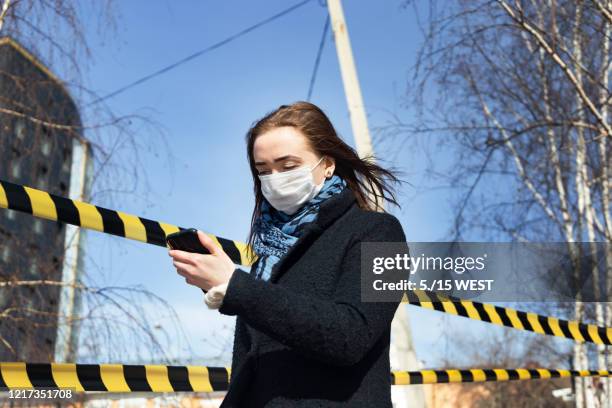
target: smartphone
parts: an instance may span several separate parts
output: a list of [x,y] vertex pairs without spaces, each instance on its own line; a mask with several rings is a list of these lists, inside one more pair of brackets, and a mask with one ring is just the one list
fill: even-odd
[[197,230],[193,228],[189,228],[170,234],[166,236],[166,241],[171,249],[176,249],[191,252],[203,254],[211,254],[201,243],[197,234]]
[[[197,234],[197,230],[193,228],[186,229],[173,233],[166,236],[166,242],[171,249],[174,249],[203,254],[211,254],[201,243]],[[202,288],[203,293],[207,293],[208,292]]]

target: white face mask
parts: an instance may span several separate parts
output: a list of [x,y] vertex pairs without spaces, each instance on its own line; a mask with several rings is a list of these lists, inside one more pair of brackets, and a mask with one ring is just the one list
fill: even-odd
[[292,170],[279,173],[258,176],[261,183],[261,190],[263,195],[274,208],[287,214],[292,215],[304,204],[311,199],[316,196],[323,186],[325,179],[319,184],[315,186],[312,170],[318,166],[323,159],[322,156],[318,163],[312,167],[305,166]]

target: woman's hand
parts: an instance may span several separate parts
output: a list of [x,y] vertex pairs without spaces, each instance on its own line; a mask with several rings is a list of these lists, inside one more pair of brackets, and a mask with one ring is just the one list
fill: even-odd
[[214,286],[229,282],[230,279],[235,269],[234,263],[227,255],[209,236],[198,230],[197,233],[202,245],[210,251],[210,254],[203,254],[195,253],[179,250],[169,250],[169,254],[173,259],[173,264],[176,268],[178,274],[184,277],[187,283],[203,289],[207,291]]

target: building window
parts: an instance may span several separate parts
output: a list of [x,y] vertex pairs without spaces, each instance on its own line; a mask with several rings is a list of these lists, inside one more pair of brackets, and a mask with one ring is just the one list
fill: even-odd
[[23,140],[25,137],[25,125],[24,120],[20,119],[16,121],[15,128],[15,135],[19,140]]
[[7,245],[3,247],[2,252],[2,260],[7,264],[10,258],[10,249],[8,245]]
[[37,181],[37,183],[38,189],[43,190],[47,190],[47,185],[48,187],[47,180],[41,177],[39,177]]
[[11,173],[13,178],[19,178],[20,176],[20,166],[18,162],[13,162],[11,166]]
[[31,277],[37,277],[37,262],[36,258],[32,258],[32,259],[29,270]]
[[30,298],[25,298],[23,302],[23,305],[25,309],[33,309],[33,300]]
[[39,234],[39,235],[43,233],[43,229],[42,222],[40,219],[35,219],[34,222],[34,229],[35,233]]
[[44,155],[48,157],[51,151],[51,144],[49,140],[45,139],[42,143],[41,146],[41,150],[43,154]]

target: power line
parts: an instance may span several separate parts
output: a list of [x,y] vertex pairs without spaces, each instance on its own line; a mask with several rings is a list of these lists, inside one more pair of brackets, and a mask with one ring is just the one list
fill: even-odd
[[321,57],[324,47],[327,35],[329,29],[330,19],[329,13],[326,13],[326,19],[317,55],[311,78],[308,92],[307,101],[310,101],[312,94],[317,75]]
[[251,26],[229,37],[206,48],[196,52],[178,61],[128,84],[108,94],[93,101],[86,105],[87,106],[93,105],[122,93],[136,86],[154,78],[207,53],[224,45],[242,36],[291,12],[311,1],[312,0],[304,0],[274,15]]

